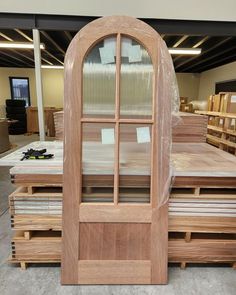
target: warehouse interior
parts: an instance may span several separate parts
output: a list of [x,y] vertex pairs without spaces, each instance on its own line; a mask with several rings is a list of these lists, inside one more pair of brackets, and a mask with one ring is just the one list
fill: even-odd
[[[168,3],[158,5],[151,0],[150,7],[135,3],[95,3],[70,0],[70,5],[59,3],[57,9],[48,4],[44,7],[37,1],[23,1],[22,5],[14,1],[0,5],[0,294],[153,294],[235,294],[236,244],[236,44],[235,17],[232,12],[236,7],[234,1],[228,0],[227,6],[217,1],[209,1],[204,9],[198,5],[183,1],[169,10]],[[139,52],[133,51],[133,56],[123,54],[123,46],[139,47]],[[101,51],[106,45],[115,52],[111,58],[107,50],[103,61]],[[93,55],[96,50],[100,53],[99,62]],[[153,73],[149,66],[153,62]],[[212,11],[213,2],[216,9]]]

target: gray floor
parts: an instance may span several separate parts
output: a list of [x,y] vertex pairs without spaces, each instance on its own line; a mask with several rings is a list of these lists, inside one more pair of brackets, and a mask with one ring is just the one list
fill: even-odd
[[[147,294],[164,295],[174,294],[177,295],[190,295],[194,294],[201,295],[236,295],[236,271],[229,267],[187,267],[186,270],[182,270],[178,267],[169,267],[169,284],[166,286],[60,286],[60,266],[36,265],[30,266],[25,272],[19,268],[6,262],[10,254],[10,242],[11,238],[10,219],[8,209],[8,194],[14,189],[10,182],[9,173],[9,168],[0,167],[0,246],[0,295],[26,295],[30,294],[41,295],[43,294],[48,295],[54,294],[83,295],[87,294],[96,295],[114,295],[118,294],[127,295]],[[24,136],[15,136],[11,138],[11,141],[21,146],[31,141],[38,140],[36,135],[28,137]]]

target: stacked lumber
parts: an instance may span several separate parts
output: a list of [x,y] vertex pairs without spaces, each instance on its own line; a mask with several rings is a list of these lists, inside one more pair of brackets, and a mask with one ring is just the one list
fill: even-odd
[[[215,263],[230,263],[235,265],[236,257],[236,251],[235,253],[236,243],[235,234],[201,234],[195,233],[191,235],[180,233],[171,233],[169,238],[168,249],[168,258],[169,262],[180,263],[182,268],[186,266],[186,263],[208,263],[206,262]],[[20,263],[22,268],[26,268],[26,263],[60,263],[61,259],[61,232],[48,232],[43,231],[39,232],[34,232],[30,238],[27,238],[23,232],[18,232],[14,237],[12,241],[12,262],[16,263]]]
[[63,140],[63,136],[64,120],[63,122],[64,112],[62,111],[58,112],[55,112],[54,115],[55,133],[55,138],[58,140]]
[[172,132],[172,141],[175,142],[206,142],[207,124],[207,118],[208,117],[199,115],[186,113],[181,112],[180,115],[181,120],[179,121],[177,125],[173,127]]
[[[203,116],[195,114],[183,112],[180,112],[179,115],[180,119],[177,125],[173,126],[172,131],[172,142],[206,142],[207,126],[207,116]],[[63,111],[54,113],[55,131],[57,141],[58,140],[63,140]],[[85,134],[88,140],[94,140],[95,134],[97,134],[96,130],[94,130],[94,125],[89,129],[87,126]],[[126,131],[127,136],[132,136],[132,130],[130,133]]]
[[[38,108],[36,107],[29,107],[26,109],[27,117],[27,132],[30,133],[37,133],[39,132],[38,113]],[[61,110],[61,108],[49,107],[45,107],[44,110],[45,124],[47,135],[47,136],[52,137],[56,136],[55,135],[55,130],[53,114]]]
[[26,262],[35,262],[37,263],[48,262],[52,263],[60,261],[61,253],[61,232],[59,231],[55,232],[51,231],[36,231],[32,233],[27,234],[28,232],[19,231],[14,233],[15,234],[12,240],[12,262],[20,263],[22,268],[25,269],[26,267]]
[[[182,268],[186,263],[219,262],[235,263],[236,249],[236,158],[229,154],[205,143],[173,143],[172,154],[173,171],[174,177],[169,204],[169,261],[181,263]],[[42,142],[31,145],[40,148],[46,147],[57,155],[54,159],[43,162],[27,161],[19,163],[11,169],[12,182],[16,184],[17,190],[9,196],[12,229],[17,235],[12,241],[12,262],[20,263],[24,269],[25,263],[36,262],[60,262],[62,195],[62,142]],[[94,168],[88,167],[84,170],[83,183],[83,203],[94,202],[98,205],[100,201],[108,200],[111,196],[112,179],[111,175],[101,175],[97,173],[99,165],[93,157]],[[133,197],[135,202],[141,199],[145,202],[149,196],[147,188],[150,182],[147,169],[145,175],[139,175],[135,174],[131,164],[127,166],[131,174],[122,175],[121,192],[121,200],[130,202]],[[22,153],[18,151],[0,160],[4,163],[14,163],[14,158],[20,159]],[[134,160],[136,170],[139,165],[143,165],[143,161],[139,159],[140,154],[134,154]],[[89,154],[98,149],[93,141],[88,148]],[[138,191],[133,191],[132,186],[138,182],[140,187]]]
[[203,234],[195,233],[191,235],[185,235],[178,233],[179,234],[170,235],[168,246],[168,254],[170,262],[181,262],[181,266],[183,269],[186,265],[186,263],[217,263],[221,262],[226,263],[232,263],[233,266],[235,266],[236,256],[236,241],[235,234],[213,234],[205,233]]

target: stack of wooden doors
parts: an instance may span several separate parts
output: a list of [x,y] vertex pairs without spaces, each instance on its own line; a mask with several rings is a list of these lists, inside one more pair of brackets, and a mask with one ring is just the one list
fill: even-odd
[[[171,141],[171,112],[172,78],[174,74],[173,65],[166,46],[157,32],[146,24],[133,18],[116,16],[99,19],[84,27],[73,39],[66,54],[65,67],[64,134],[63,211],[62,258],[62,284],[160,284],[167,283],[168,238],[168,204],[170,177],[169,161]],[[86,162],[86,168],[83,160],[91,145],[96,148],[96,153],[90,155],[90,161]],[[138,163],[133,161],[138,156]]]

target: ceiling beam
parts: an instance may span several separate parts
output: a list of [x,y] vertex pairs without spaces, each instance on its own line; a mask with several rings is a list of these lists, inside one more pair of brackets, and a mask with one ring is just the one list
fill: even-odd
[[[78,31],[84,26],[93,20],[97,19],[97,17],[79,16],[52,15],[38,14],[32,14],[24,13],[26,14],[8,13],[0,13],[0,28],[15,29],[15,28],[24,29],[30,29],[37,28],[41,30],[57,30]],[[191,35],[198,35],[221,36],[236,36],[236,29],[235,22],[211,21],[201,21],[181,20],[159,19],[142,19],[143,21],[150,25],[154,28],[161,34]]]
[[207,41],[210,37],[211,36],[206,36],[194,45],[193,44],[192,48],[197,48]]
[[72,37],[69,31],[64,31],[64,33],[69,43],[70,41],[71,43]]
[[49,34],[44,31],[40,31],[40,32],[50,43],[51,41],[51,45],[52,43],[57,49],[58,50],[64,55],[65,55],[66,51],[65,53],[64,49],[60,48],[62,47],[58,45],[53,39],[54,38],[51,38]]
[[197,67],[196,70],[197,71],[201,71],[201,72],[210,67],[211,68],[213,67],[211,66],[218,67],[216,66],[222,64],[222,62],[224,63],[228,60],[232,60],[234,57],[236,62],[236,53],[234,52],[233,54],[225,56],[225,57],[218,59],[217,60],[210,63],[208,63],[204,66]]
[[11,49],[10,51],[17,55],[18,55],[28,60],[33,63],[34,66],[34,59],[16,50]]
[[13,39],[12,39],[6,35],[4,33],[0,32],[0,36],[7,40],[8,41],[13,42]]
[[236,49],[236,44],[233,44],[235,45],[226,48],[226,49],[219,51],[216,53],[205,58],[202,58],[197,62],[196,63],[183,68],[183,72],[184,71],[194,68],[198,65],[203,64],[208,61],[213,59],[226,53],[231,51],[232,50]]
[[14,29],[17,33],[24,37],[24,38],[30,42],[33,42],[33,39],[31,38],[23,32],[22,31],[18,29]]
[[[201,55],[201,57],[202,57],[208,53],[224,44],[232,39],[232,37],[228,37],[226,38],[212,46],[208,49],[204,51]],[[191,58],[177,65],[176,65],[175,69],[177,70],[178,69],[186,64],[190,63],[194,60],[198,58],[199,58],[199,56],[195,56]]]
[[[192,46],[192,48],[197,48],[207,41],[210,37],[208,36],[203,37],[200,41],[199,41]],[[175,62],[184,56],[182,55],[178,56],[176,56],[173,60],[173,62]]]
[[189,36],[187,35],[185,35],[181,37],[172,47],[176,48],[177,47],[183,43]]
[[5,57],[1,56],[0,58],[0,62],[1,66],[4,65],[10,67],[14,67],[19,66],[18,63],[14,62],[13,61],[8,59]]
[[[27,40],[31,42],[33,42],[33,39],[26,34],[20,30],[19,29],[15,29],[16,32],[22,36]],[[50,65],[53,65],[53,63],[52,63],[46,59],[42,57],[41,58],[41,59]],[[45,52],[47,52],[46,49]],[[34,62],[34,59],[33,60]]]
[[49,52],[50,51],[44,50],[45,54],[46,53],[52,58],[58,62],[62,65],[64,65],[64,63],[59,59]]
[[27,63],[29,62],[23,61],[24,60],[17,58],[19,57],[14,56],[11,54],[9,54],[5,52],[1,51],[1,54],[7,56],[8,58],[13,59],[17,61],[15,64],[17,64],[19,66],[18,62],[19,64],[20,62],[23,66],[27,65],[26,66],[32,67],[32,64]]

